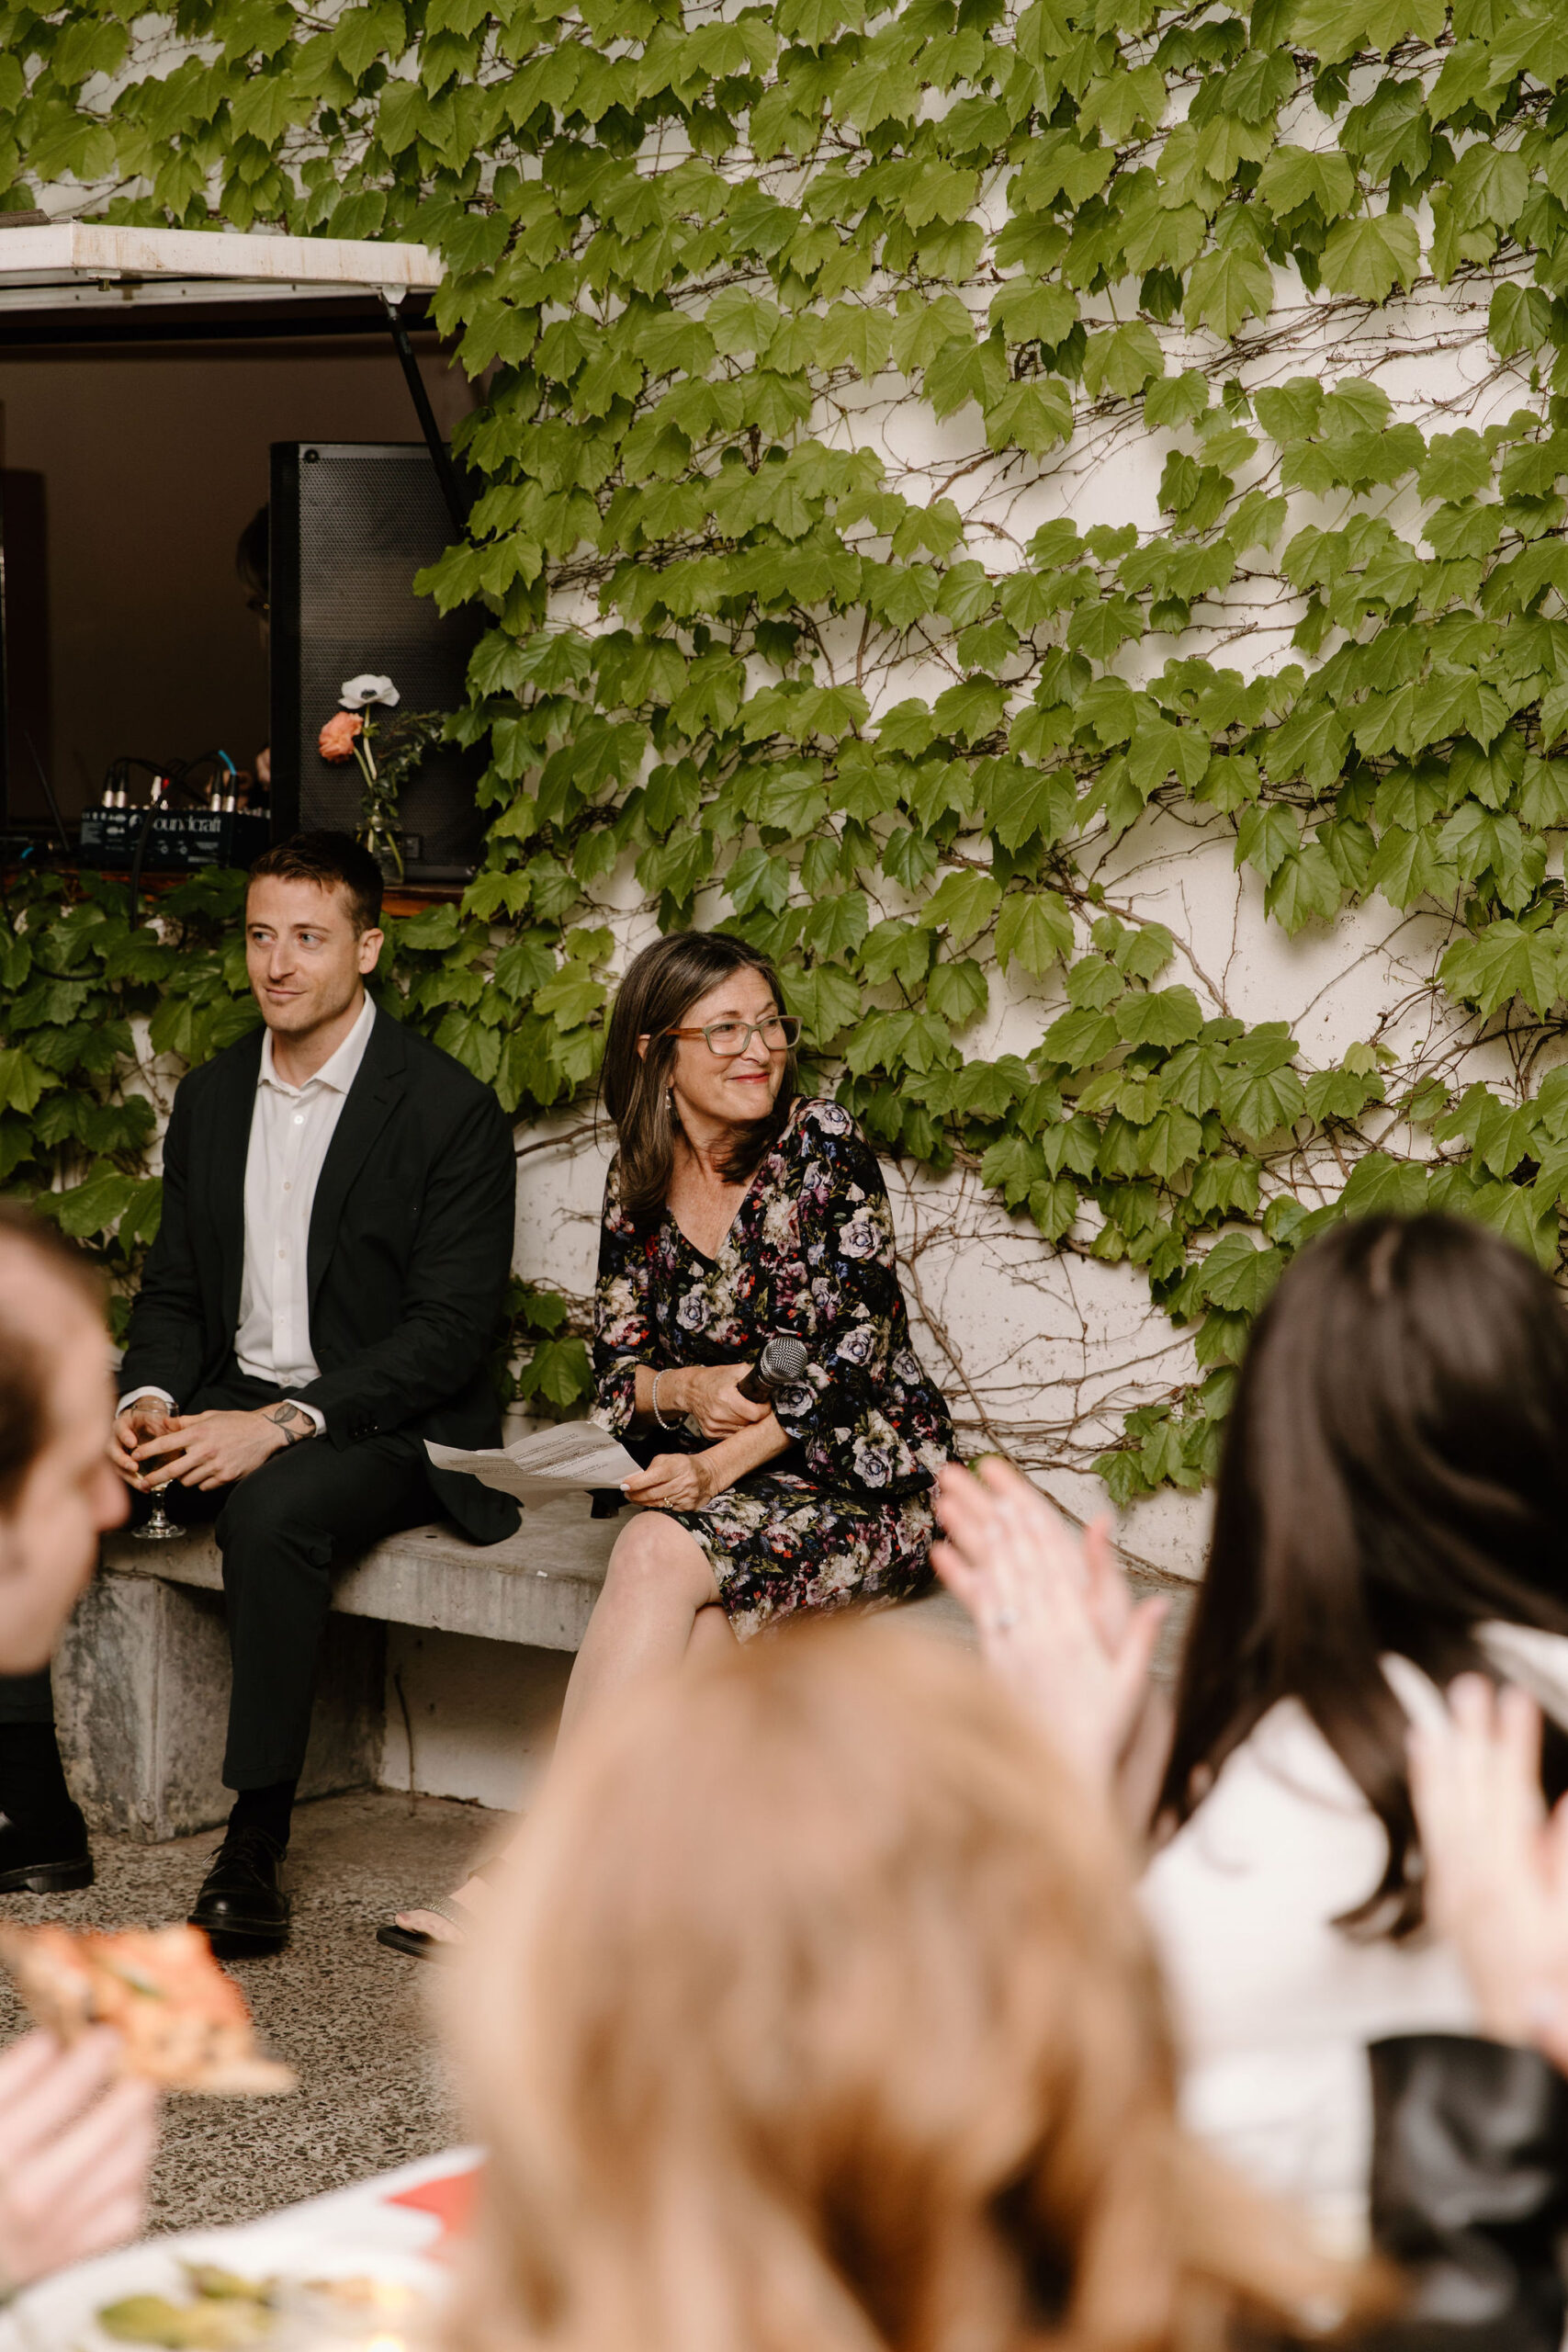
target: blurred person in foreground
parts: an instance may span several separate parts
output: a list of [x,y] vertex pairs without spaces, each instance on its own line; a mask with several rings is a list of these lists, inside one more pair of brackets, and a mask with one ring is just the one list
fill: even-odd
[[[101,1293],[85,1263],[51,1227],[30,1220],[16,1204],[0,1200],[0,1675],[17,1679],[0,1686],[0,1758],[8,1760],[7,1813],[0,1817],[0,1894],[48,1891],[91,1883],[82,1817],[68,1797],[51,1733],[47,1746],[54,1770],[39,1773],[31,1724],[3,1713],[44,1666],[96,1564],[99,1534],[125,1519],[129,1501],[106,1456],[113,1398]],[[41,2030],[28,2033],[0,2054],[0,2299],[39,2275],[134,2236],[141,2226],[155,2132],[156,2094],[146,2082],[113,2080],[118,2037],[103,2030],[66,2051]],[[84,1859],[65,1868],[46,1860],[64,1850]]]
[[[1477,1223],[1427,1216],[1345,1222],[1301,1252],[1259,1318],[1238,1378],[1218,1484],[1213,1535],[1170,1711],[1146,1682],[1154,1610],[1132,1608],[1100,1527],[1082,1542],[1024,1479],[999,1461],[943,1476],[935,1564],[976,1614],[987,1655],[1091,1781],[1142,1779],[1132,1799],[1155,1838],[1140,1895],[1162,1958],[1186,2064],[1186,2119],[1250,2177],[1307,2201],[1325,2243],[1348,2249],[1364,2241],[1374,2107],[1365,2045],[1393,2035],[1473,2033],[1479,2011],[1460,1952],[1427,1910],[1421,1847],[1405,1756],[1409,1727],[1441,1712],[1440,1691],[1464,1672],[1518,1678],[1568,1725],[1568,1317],[1540,1268]],[[1545,1741],[1544,1784],[1554,1798],[1568,1785],[1568,1741],[1555,1724]]]
[[1181,2131],[1175,2113],[1175,2068],[1152,1951],[1112,1824],[954,1646],[901,1627],[805,1625],[647,1685],[599,1717],[570,1750],[494,1885],[486,1921],[461,1962],[450,2018],[476,2132],[488,2148],[479,2213],[445,2335],[455,2352],[1014,2352],[1032,2344],[1192,2352],[1292,2333],[1290,2313],[1352,2306],[1358,2281],[1303,2252],[1292,2221],[1230,2176]]
[[[778,973],[761,953],[728,934],[694,932],[665,935],[637,955],[619,987],[609,1023],[602,1090],[618,1143],[605,1182],[594,1306],[595,1415],[645,1465],[624,1487],[637,1511],[619,1535],[569,1684],[560,1724],[563,1744],[646,1675],[750,1639],[796,1613],[890,1603],[928,1581],[934,1475],[953,1451],[948,1408],[916,1355],[898,1276],[891,1210],[875,1153],[849,1112],[833,1101],[796,1093],[795,1053],[801,1023],[785,1011]],[[379,1935],[394,1948],[423,1959],[457,1935],[478,1893],[471,1880],[446,1908],[405,1914]],[[800,1340],[807,1359],[800,1379],[761,1401],[743,1396],[740,1384],[773,1337]]]

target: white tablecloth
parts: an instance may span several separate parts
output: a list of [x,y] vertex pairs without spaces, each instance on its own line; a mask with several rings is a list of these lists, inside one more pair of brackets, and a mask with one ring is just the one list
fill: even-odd
[[388,2202],[400,2192],[470,2169],[481,2160],[478,2149],[459,2147],[353,2186],[288,2207],[248,2223],[152,2238],[51,2276],[17,2299],[0,2316],[0,2352],[110,2352],[110,2340],[94,2324],[99,2308],[134,2293],[157,2293],[183,2301],[187,2293],[182,2261],[211,2263],[257,2279],[276,2275],[297,2279],[371,2276],[438,2295],[447,2275],[446,2266],[430,2256],[446,2233],[437,2216]]

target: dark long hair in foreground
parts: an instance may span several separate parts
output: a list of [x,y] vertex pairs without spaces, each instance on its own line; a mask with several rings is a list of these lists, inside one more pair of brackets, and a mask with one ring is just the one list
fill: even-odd
[[[677,1125],[667,1097],[679,1044],[665,1033],[686,1023],[686,1017],[705,995],[739,972],[755,972],[768,984],[780,1012],[787,1010],[777,971],[770,960],[740,940],[717,933],[686,932],[665,935],[644,949],[632,960],[617,991],[609,1023],[601,1082],[602,1099],[617,1133],[621,1204],[639,1227],[656,1222],[668,1195]],[[739,1132],[723,1167],[729,1182],[748,1181],[786,1123],[795,1090],[795,1057],[791,1050],[771,1114]],[[649,1038],[646,1057],[638,1053],[638,1039]]]
[[495,1883],[495,1901],[453,1987],[452,2020],[473,2127],[490,2152],[476,2228],[467,2244],[440,2352],[1210,2352],[1277,2339],[1310,2294],[1357,2306],[1363,2282],[1314,2262],[1292,2222],[1225,2173],[1178,2124],[1175,2063],[1152,1953],[1116,1832],[967,1657],[924,1632],[842,1621],[792,1628],[701,1669],[644,1686],[562,1760]]
[[[1404,1755],[1405,1719],[1380,1669],[1381,1654],[1403,1654],[1442,1686],[1461,1670],[1489,1671],[1475,1629],[1491,1619],[1568,1634],[1568,1317],[1551,1282],[1530,1261],[1476,1223],[1429,1216],[1350,1221],[1312,1244],[1287,1272],[1258,1323],[1239,1379],[1222,1465],[1210,1557],[1182,1666],[1174,1740],[1159,1806],[1186,1820],[1226,1758],[1277,1701],[1297,1698],[1372,1807],[1388,1836],[1384,1877],[1347,1924],[1401,1936],[1421,1922],[1419,1863]],[[1549,1726],[1545,1779],[1553,1794],[1568,1781],[1568,1744]]]

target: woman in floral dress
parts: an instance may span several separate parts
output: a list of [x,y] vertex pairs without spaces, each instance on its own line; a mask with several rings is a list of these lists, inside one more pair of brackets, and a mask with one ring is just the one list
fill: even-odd
[[[637,1681],[807,1610],[887,1604],[917,1590],[928,1575],[933,1476],[954,1450],[948,1409],[914,1352],[897,1273],[889,1204],[875,1157],[849,1114],[829,1100],[795,1097],[794,1047],[798,1034],[771,964],[739,940],[692,932],[660,938],[631,963],[612,1013],[602,1086],[619,1146],[606,1180],[594,1317],[597,1416],[645,1465],[623,1491],[638,1509],[619,1534],[565,1695],[560,1741]],[[382,1939],[422,1957],[456,1937],[485,1892],[471,1880],[449,1904],[402,1916]],[[741,1396],[739,1385],[772,1336],[798,1338],[808,1352],[802,1381],[761,1403]]]
[[[914,1352],[897,1277],[888,1200],[875,1157],[851,1115],[832,1101],[792,1095],[794,1023],[779,1014],[777,979],[762,959],[723,935],[688,934],[659,942],[628,973],[621,1001],[666,972],[684,987],[720,977],[663,1028],[683,1030],[669,1063],[670,1197],[630,1203],[626,1146],[611,1166],[604,1207],[594,1321],[597,1418],[618,1436],[646,1439],[655,1459],[626,1494],[686,1531],[705,1558],[728,1629],[742,1639],[797,1610],[900,1599],[927,1577],[933,1473],[953,1452],[948,1410]],[[739,991],[776,1025],[745,1048],[760,1074],[759,1100],[739,1136],[743,1163],[726,1174],[706,1231],[684,1161],[714,1166],[738,1137],[710,1134],[688,1091],[714,1082],[716,1057],[704,1034],[711,997],[727,1004]],[[809,1355],[803,1381],[755,1407],[737,1396],[736,1384],[776,1334],[802,1340]],[[733,1012],[718,1029],[739,1033],[740,1016]]]

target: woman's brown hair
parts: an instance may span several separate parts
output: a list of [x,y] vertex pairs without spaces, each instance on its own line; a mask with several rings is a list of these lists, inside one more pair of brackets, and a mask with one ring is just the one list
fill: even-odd
[[[621,1205],[638,1227],[656,1220],[665,1203],[672,1170],[676,1120],[668,1098],[678,1043],[665,1033],[683,1023],[694,1004],[737,971],[754,971],[766,982],[780,1011],[787,1010],[776,968],[767,957],[739,940],[718,933],[685,932],[662,936],[634,957],[619,987],[610,1018],[601,1083],[602,1098],[617,1134]],[[786,1124],[796,1086],[795,1057],[792,1049],[770,1114],[739,1129],[721,1168],[728,1182],[749,1179]],[[638,1052],[638,1040],[649,1038],[646,1057]]]
[[790,1631],[637,1696],[564,1761],[520,1843],[461,1976],[456,2022],[473,2123],[489,2151],[480,2212],[446,2334],[446,2352],[1014,2352],[1043,2344],[1102,2352],[1213,2352],[1243,2317],[1269,2329],[1325,2281],[1288,2223],[1189,2142],[1176,2120],[1174,2060],[1154,1964],[1115,1829],[963,1653],[924,1632],[842,1622]]

